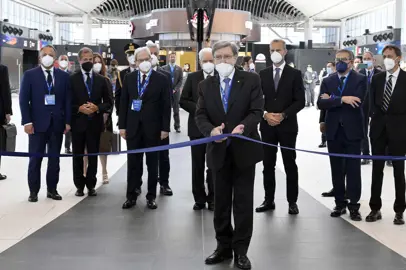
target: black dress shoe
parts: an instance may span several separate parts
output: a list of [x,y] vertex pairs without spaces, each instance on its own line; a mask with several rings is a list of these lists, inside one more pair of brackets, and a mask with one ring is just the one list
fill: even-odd
[[181,132],[180,128],[175,128],[176,132],[177,133],[181,133]]
[[336,206],[331,213],[331,215],[329,216],[334,217],[340,217],[342,215],[346,214],[346,207],[338,207]]
[[123,204],[122,209],[129,209],[133,208],[136,204],[136,200],[128,200]]
[[325,142],[323,142],[317,147],[322,148],[326,148],[327,146]]
[[375,222],[382,219],[381,211],[372,210],[368,216],[366,218],[366,222]]
[[147,207],[150,209],[154,210],[158,208],[157,204],[155,200],[147,200]]
[[240,269],[251,269],[251,263],[247,256],[245,255],[235,255],[234,262],[235,260],[235,265]]
[[266,200],[265,200],[260,206],[256,208],[256,211],[257,213],[264,212],[271,210],[275,210],[275,204],[274,202],[270,202]]
[[223,262],[227,260],[229,260],[233,258],[233,254],[231,249],[217,249],[213,254],[206,258],[205,263],[205,264],[210,265],[218,264]]
[[295,203],[293,203],[289,205],[289,208],[288,213],[291,215],[297,215],[299,214],[299,210],[297,204]]
[[403,213],[396,213],[395,218],[393,222],[396,225],[404,225],[405,223],[403,216]]
[[386,163],[386,166],[392,167],[393,165],[392,161],[390,160],[389,159]]
[[31,192],[29,197],[28,200],[30,202],[38,202],[38,194],[36,193]]
[[334,197],[334,189],[331,189],[331,190],[327,192],[323,192],[321,195],[323,196],[321,197]]
[[202,210],[205,208],[205,204],[197,203],[195,203],[193,207],[193,210],[197,211]]
[[71,150],[68,148],[65,149],[65,154],[72,154]]
[[83,190],[78,189],[75,194],[75,196],[79,197],[83,197],[85,195],[83,191]]
[[7,176],[5,175],[0,174],[0,182],[2,180],[6,180],[7,178]]
[[91,189],[89,189],[88,192],[88,196],[93,196],[91,197],[97,196],[97,191],[93,188]]
[[214,203],[210,202],[208,204],[208,210],[210,211],[214,211],[215,205]]
[[351,220],[356,221],[362,221],[362,218],[360,213],[359,210],[352,209],[348,210],[350,211],[350,216]]
[[363,159],[361,162],[361,165],[367,165],[371,163],[371,160],[367,159]]
[[173,194],[173,192],[169,186],[161,186],[160,189],[160,193],[165,196],[172,196]]
[[62,200],[62,198],[58,193],[56,190],[54,191],[48,191],[47,194],[47,198],[50,198],[54,200]]

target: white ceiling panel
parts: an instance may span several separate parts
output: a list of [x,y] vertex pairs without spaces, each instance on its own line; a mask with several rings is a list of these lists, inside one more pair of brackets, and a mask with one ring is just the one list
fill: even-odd
[[90,12],[104,1],[102,0],[25,0],[21,1],[15,1],[17,2],[26,3],[56,14],[59,15],[76,15]]

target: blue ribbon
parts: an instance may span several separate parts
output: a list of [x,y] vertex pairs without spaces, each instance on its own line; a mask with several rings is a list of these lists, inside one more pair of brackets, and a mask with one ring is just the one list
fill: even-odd
[[406,160],[406,156],[379,156],[357,155],[346,154],[330,153],[320,152],[308,150],[292,148],[272,144],[246,137],[242,135],[230,134],[221,134],[221,135],[210,137],[189,141],[172,144],[140,149],[123,151],[118,152],[96,153],[91,153],[78,155],[62,154],[50,154],[18,152],[12,152],[0,151],[0,156],[19,157],[63,157],[61,158],[76,156],[87,156],[110,155],[131,154],[142,153],[155,152],[173,149],[183,148],[187,147],[192,146],[210,143],[231,137],[240,139],[252,142],[271,147],[275,147],[283,149],[319,155],[328,156],[347,158],[361,159],[384,160],[393,160],[397,161],[402,160]]

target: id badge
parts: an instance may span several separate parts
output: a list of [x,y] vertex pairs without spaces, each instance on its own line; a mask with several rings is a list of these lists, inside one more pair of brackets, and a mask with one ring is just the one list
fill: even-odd
[[134,111],[140,112],[139,111],[141,110],[142,106],[142,100],[133,100],[132,103],[132,108],[130,108]]
[[55,105],[55,95],[45,95],[45,105]]

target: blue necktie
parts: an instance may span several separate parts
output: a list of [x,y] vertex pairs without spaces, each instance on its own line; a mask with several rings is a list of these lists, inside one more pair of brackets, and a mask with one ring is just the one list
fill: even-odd
[[230,78],[226,78],[222,81],[225,83],[225,87],[224,90],[221,86],[222,96],[222,101],[224,110],[227,114],[228,103],[228,100],[230,88],[230,83],[231,79]]
[[280,78],[280,68],[276,68],[275,71],[274,84],[276,92],[277,91]]

